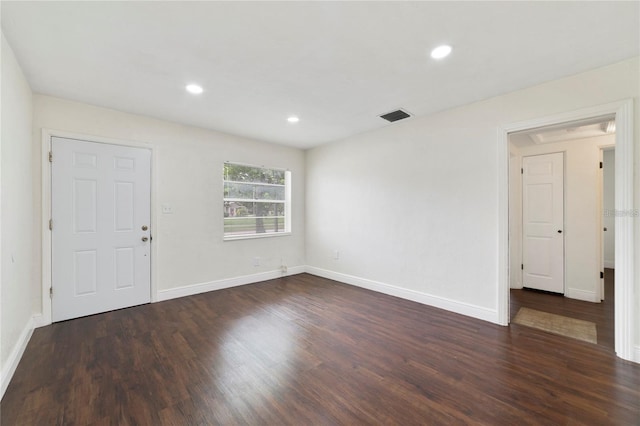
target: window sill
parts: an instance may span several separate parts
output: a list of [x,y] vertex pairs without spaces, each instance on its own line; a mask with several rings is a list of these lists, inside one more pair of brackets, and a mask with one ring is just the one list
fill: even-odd
[[268,233],[260,234],[234,235],[236,236],[224,236],[222,241],[230,241],[241,240],[256,239],[289,236],[293,234],[289,231],[289,232]]

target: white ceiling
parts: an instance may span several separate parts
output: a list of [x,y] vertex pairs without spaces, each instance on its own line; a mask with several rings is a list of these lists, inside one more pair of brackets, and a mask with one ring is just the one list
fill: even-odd
[[[2,28],[35,92],[277,143],[306,148],[391,124],[377,116],[400,107],[415,115],[425,115],[640,55],[640,2],[92,2],[2,2]],[[444,42],[454,47],[452,56],[440,61],[431,60],[429,50]],[[184,86],[192,81],[202,84],[206,92],[196,97],[185,92]],[[291,113],[300,116],[300,123],[292,124],[285,120]]]

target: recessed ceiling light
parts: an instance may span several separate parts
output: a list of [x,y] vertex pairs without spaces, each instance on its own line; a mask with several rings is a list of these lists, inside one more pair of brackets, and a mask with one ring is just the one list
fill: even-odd
[[447,56],[451,53],[452,49],[452,47],[448,45],[442,45],[437,47],[431,51],[431,57],[435,59],[441,59]]
[[185,87],[188,92],[194,94],[199,94],[203,93],[203,88],[200,86],[196,84],[190,84]]
[[299,122],[299,118],[296,116],[291,116],[287,118],[287,121],[291,123],[295,123]]

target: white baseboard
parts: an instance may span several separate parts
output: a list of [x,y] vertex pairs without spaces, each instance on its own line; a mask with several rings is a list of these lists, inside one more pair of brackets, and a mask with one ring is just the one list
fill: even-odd
[[159,291],[157,297],[158,302],[202,293],[212,291],[270,280],[292,275],[303,273],[305,272],[305,266],[297,266],[295,267],[289,267],[287,273],[277,270],[242,276],[195,284],[169,289]]
[[640,363],[640,345],[635,345],[634,348],[633,361],[637,363]]
[[611,260],[604,260],[604,268],[613,269],[615,268],[615,261]]
[[42,314],[36,314],[32,317],[34,330],[35,328],[39,328],[44,326],[52,324],[51,323],[44,320],[44,318]]
[[[0,373],[0,399],[3,397],[5,392],[8,387],[32,335],[34,330],[35,316],[27,322],[18,339],[6,362],[2,367],[2,371]],[[37,317],[41,317],[41,315],[37,315]]]
[[393,296],[409,300],[464,315],[498,324],[498,315],[497,311],[475,305],[469,304],[400,287],[354,276],[310,266],[306,266],[306,272],[310,274],[326,278]]
[[565,296],[569,298],[585,301],[599,303],[601,301],[594,291],[589,291],[578,289],[572,288],[568,288],[565,292]]

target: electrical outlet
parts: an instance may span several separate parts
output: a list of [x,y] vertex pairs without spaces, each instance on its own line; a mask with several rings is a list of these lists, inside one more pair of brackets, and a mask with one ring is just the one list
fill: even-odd
[[334,250],[333,253],[333,259],[335,260],[339,260],[340,256],[339,250]]
[[253,266],[258,267],[256,266],[260,266],[260,257],[254,257],[253,260]]
[[284,275],[285,274],[289,271],[288,270],[287,266],[283,264],[281,267],[281,271]]

